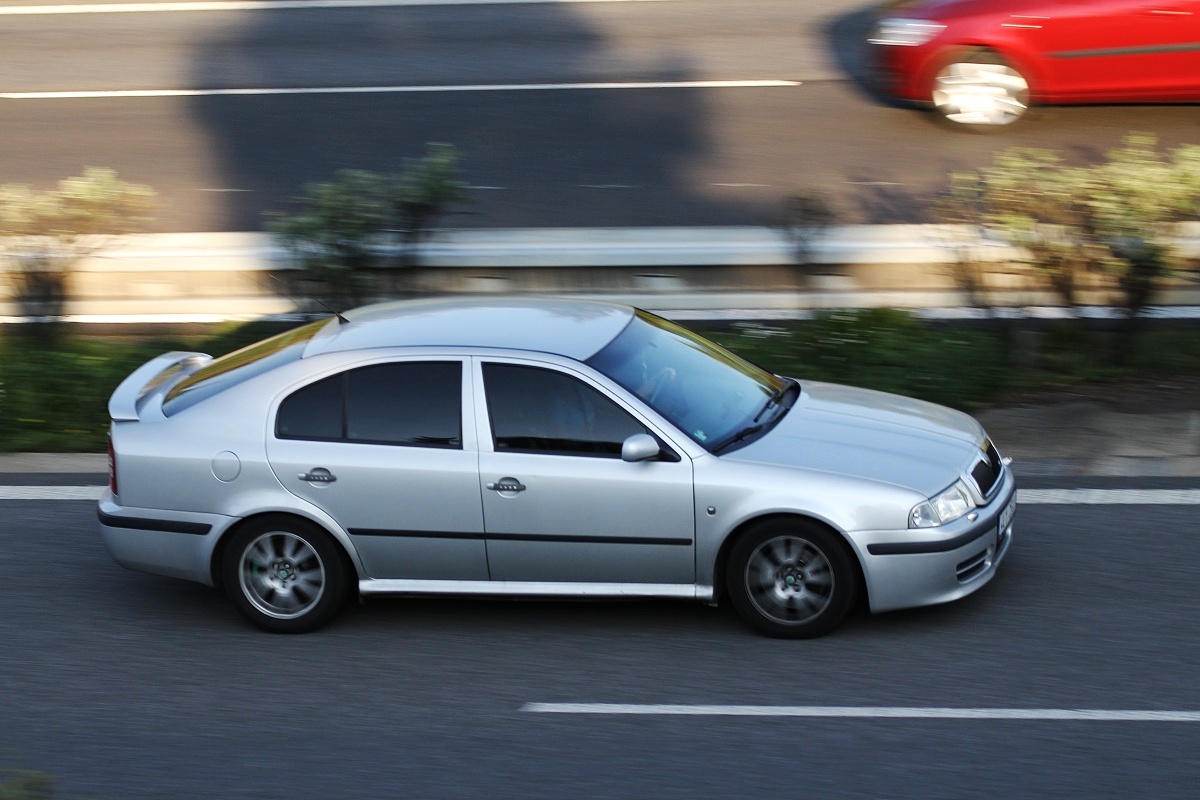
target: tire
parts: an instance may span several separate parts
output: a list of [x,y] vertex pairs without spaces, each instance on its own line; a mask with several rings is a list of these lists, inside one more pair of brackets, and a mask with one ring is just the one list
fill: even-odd
[[273,517],[249,522],[236,532],[226,548],[222,566],[222,579],[228,597],[246,619],[263,630],[276,633],[302,633],[314,630],[326,623],[337,613],[346,600],[349,586],[349,571],[340,548],[324,530],[303,520],[283,517]]
[[747,531],[732,547],[727,567],[726,586],[733,606],[745,623],[760,633],[777,638],[811,638],[823,635],[838,625],[852,608],[858,592],[857,575],[848,546],[836,533],[812,521],[799,519],[779,519],[763,522]]
[[1030,88],[1027,78],[995,52],[984,50],[971,50],[954,57],[935,74],[930,91],[933,106],[941,119],[957,128],[977,132],[993,132],[1001,130],[1023,119],[1029,110]]

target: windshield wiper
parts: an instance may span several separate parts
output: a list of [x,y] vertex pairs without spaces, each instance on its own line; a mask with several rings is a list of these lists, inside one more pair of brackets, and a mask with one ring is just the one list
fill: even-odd
[[761,423],[748,426],[712,447],[710,452],[715,455],[719,454],[727,448],[751,436],[760,432],[768,427],[769,423]]
[[769,409],[779,404],[794,385],[797,385],[791,379],[783,378],[781,387],[777,390],[769,397],[764,405],[751,421],[755,425]]
[[763,423],[759,421],[768,410],[774,407],[778,407],[786,411],[786,407],[782,404],[788,392],[794,387],[799,387],[798,383],[791,379],[783,378],[784,384],[768,398],[765,404],[751,421],[751,424],[743,428],[712,447],[710,451],[715,455],[735,444],[753,436],[772,426],[782,417],[783,413],[778,414]]

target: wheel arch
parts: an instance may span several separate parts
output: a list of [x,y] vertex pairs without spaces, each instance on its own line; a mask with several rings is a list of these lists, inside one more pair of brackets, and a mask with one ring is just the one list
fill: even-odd
[[931,96],[936,75],[942,68],[959,59],[974,54],[990,54],[1015,68],[1025,79],[1028,86],[1031,103],[1039,101],[1043,96],[1043,90],[1046,80],[1044,67],[1038,64],[1035,59],[1015,48],[999,46],[995,43],[978,40],[967,40],[953,45],[948,45],[926,63],[921,79],[922,92],[927,98]]
[[293,511],[263,511],[252,514],[240,519],[224,531],[214,547],[209,565],[209,572],[213,587],[222,587],[223,583],[221,575],[222,566],[230,542],[239,531],[251,524],[258,524],[275,519],[290,522],[296,522],[319,529],[334,543],[343,561],[348,575],[353,576],[351,591],[357,597],[357,578],[360,572],[357,560],[344,541],[320,521]]
[[720,545],[714,566],[713,581],[713,601],[720,601],[727,594],[726,573],[730,553],[740,538],[757,526],[774,521],[801,520],[818,526],[835,535],[836,540],[840,542],[854,569],[860,598],[868,599],[869,590],[860,558],[856,550],[846,535],[828,522],[818,517],[798,512],[775,512],[761,515],[744,520],[727,535]]

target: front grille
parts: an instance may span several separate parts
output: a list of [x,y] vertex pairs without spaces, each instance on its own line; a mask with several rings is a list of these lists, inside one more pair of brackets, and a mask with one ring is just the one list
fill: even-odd
[[1002,471],[1002,463],[998,452],[989,439],[979,460],[971,470],[971,476],[983,497],[988,497],[996,486]]
[[988,556],[990,552],[986,549],[976,555],[961,562],[956,567],[956,577],[959,582],[966,582],[977,576],[986,570],[990,563]]

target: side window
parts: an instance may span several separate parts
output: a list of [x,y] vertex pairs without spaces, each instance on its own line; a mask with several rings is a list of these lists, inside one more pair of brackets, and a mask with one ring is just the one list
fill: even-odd
[[462,366],[460,362],[406,362],[368,366],[341,373],[298,390],[281,403],[276,422],[276,434],[279,438],[342,441],[413,446],[461,448],[461,412]]
[[497,451],[550,453],[619,458],[623,441],[633,434],[647,432],[642,425],[604,395],[576,378],[552,370],[514,365],[484,363],[483,372],[494,445]]
[[343,438],[344,400],[345,374],[340,374],[309,385],[295,392],[281,403],[276,420],[276,437],[288,439],[339,440]]

